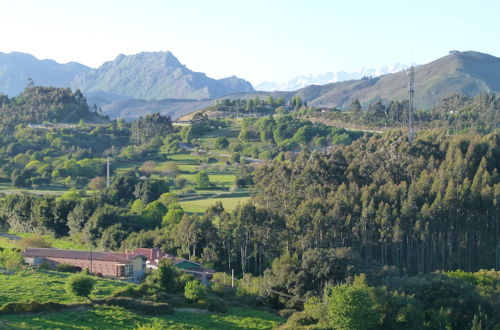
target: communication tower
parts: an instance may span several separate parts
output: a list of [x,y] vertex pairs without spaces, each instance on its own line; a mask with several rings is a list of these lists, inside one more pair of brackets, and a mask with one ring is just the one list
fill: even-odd
[[408,84],[409,100],[409,106],[408,129],[408,139],[410,144],[412,144],[415,136],[414,125],[414,104],[415,82],[415,77],[414,68],[415,67],[411,66],[408,73],[409,80]]

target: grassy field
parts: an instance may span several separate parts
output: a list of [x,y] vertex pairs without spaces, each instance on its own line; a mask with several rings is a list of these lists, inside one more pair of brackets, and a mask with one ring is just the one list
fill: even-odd
[[[34,300],[41,302],[52,301],[61,303],[78,302],[82,302],[86,300],[72,296],[66,293],[65,288],[65,280],[70,274],[45,270],[18,270],[11,273],[0,273],[0,305],[8,302],[19,301],[27,301]],[[98,278],[96,276],[96,285],[91,297],[94,298],[101,298],[110,295],[115,289],[129,285],[127,282]]]
[[49,194],[60,195],[69,190],[69,188],[68,187],[58,186],[43,186],[39,187],[36,189],[26,189],[15,187],[9,184],[4,184],[0,185],[0,192],[7,193],[21,193],[25,192],[35,194],[42,195]]
[[227,197],[225,198],[223,194],[222,196],[215,198],[199,199],[193,200],[181,201],[180,204],[185,212],[192,213],[202,213],[210,206],[215,204],[216,202],[221,201],[225,210],[230,211],[234,210],[239,203],[243,204],[250,198],[249,196],[235,197]]
[[[223,187],[227,188],[231,187],[234,183],[235,179],[235,175],[233,174],[209,174],[209,178],[211,183],[216,183]],[[182,174],[178,177],[183,177],[189,181],[194,182],[195,180],[195,175],[197,174]]]
[[[89,246],[86,246],[83,244],[75,242],[69,239],[68,237],[64,238],[55,238],[49,235],[42,235],[42,238],[49,243],[52,247],[57,248],[64,249],[83,250],[87,250]],[[35,235],[36,234],[26,233],[10,233],[12,234],[21,237],[30,237]]]
[[146,317],[118,307],[107,307],[102,306],[77,310],[69,310],[62,312],[42,314],[20,314],[3,316],[0,322],[0,328],[5,329],[127,329],[133,329],[140,325],[149,325],[153,329],[267,329],[271,329],[284,321],[279,317],[268,313],[252,310],[247,310],[239,308],[231,308],[228,314],[204,314],[180,312],[160,317]]
[[11,240],[7,238],[3,237],[0,237],[0,248],[15,248],[17,247],[16,242],[15,240]]

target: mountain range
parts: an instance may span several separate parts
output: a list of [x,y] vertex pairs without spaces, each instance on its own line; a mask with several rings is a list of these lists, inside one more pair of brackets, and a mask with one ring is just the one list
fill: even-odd
[[[418,107],[429,108],[450,94],[456,93],[474,96],[482,92],[500,92],[500,58],[490,55],[473,51],[452,51],[448,55],[427,64],[415,66],[415,81],[416,87],[415,102]],[[291,94],[299,96],[310,104],[319,107],[337,107],[344,108],[348,106],[353,99],[358,98],[363,105],[379,100],[387,101],[408,99],[407,89],[408,83],[407,70],[394,73],[388,74],[377,77],[360,79],[322,85],[314,85],[303,88]]]
[[29,54],[16,52],[8,53],[8,54],[0,52],[0,92],[9,96],[15,96],[21,93],[28,84],[28,79],[32,79],[36,83],[43,86],[64,87],[68,87],[75,76],[86,73],[92,69],[76,62],[70,62],[65,64],[61,64],[49,59],[43,60],[39,60],[35,57]]
[[221,79],[213,79],[202,73],[192,71],[184,65],[170,52],[145,52],[129,56],[121,55],[117,56],[115,60],[106,62],[96,70],[74,62],[60,64],[52,60],[38,60],[32,55],[21,53],[0,53],[0,92],[12,96],[19,94],[27,84],[29,77],[38,85],[79,88],[89,97],[98,99],[104,103],[117,100],[130,99],[158,100],[169,99],[207,99],[216,98],[235,93],[250,93],[255,91],[248,81],[233,76]]
[[[95,69],[73,62],[61,64],[51,60],[39,60],[28,54],[18,53],[0,54],[0,92],[11,96],[19,94],[27,84],[30,77],[37,85],[80,88],[91,104],[97,104],[112,118],[119,117],[133,119],[146,113],[159,112],[171,115],[174,119],[212,104],[217,98],[247,98],[272,96],[290,98],[298,95],[311,106],[333,108],[347,108],[353,99],[359,99],[363,106],[378,100],[386,101],[407,99],[408,72],[401,65],[380,71],[366,70],[352,73],[341,71],[328,73],[324,75],[299,77],[295,81],[281,87],[286,90],[299,85],[313,82],[317,83],[292,91],[257,92],[248,81],[233,76],[222,79],[213,79],[202,73],[192,71],[183,64],[169,51],[161,52],[140,53],[135,55],[119,55],[115,60],[107,62]],[[430,108],[449,94],[456,93],[472,96],[482,92],[500,92],[500,58],[487,54],[471,51],[452,51],[447,55],[427,64],[415,66],[416,93],[415,102],[419,108]],[[324,84],[328,80],[346,80]],[[274,89],[271,84],[265,88]],[[377,76],[381,72],[389,72]],[[391,73],[394,69],[400,71]]]
[[408,68],[409,66],[397,63],[391,66],[386,66],[376,69],[362,68],[355,71],[344,71],[342,70],[332,71],[322,74],[312,75],[314,74],[306,75],[300,75],[284,82],[272,82],[266,81],[255,85],[255,89],[263,91],[294,91],[310,85],[322,85],[330,83],[338,82],[357,79],[361,79],[364,77],[373,77],[404,70]]

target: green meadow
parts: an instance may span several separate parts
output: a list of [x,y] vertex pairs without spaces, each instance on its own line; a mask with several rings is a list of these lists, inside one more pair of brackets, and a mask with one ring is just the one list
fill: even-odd
[[87,330],[94,329],[135,329],[142,325],[144,329],[216,329],[222,330],[245,329],[272,329],[284,321],[276,315],[264,312],[239,308],[231,308],[227,314],[179,312],[170,315],[155,317],[147,317],[119,307],[110,307],[100,306],[75,309],[52,313],[34,314],[19,314],[2,316],[0,323],[0,328],[5,329],[83,329]]

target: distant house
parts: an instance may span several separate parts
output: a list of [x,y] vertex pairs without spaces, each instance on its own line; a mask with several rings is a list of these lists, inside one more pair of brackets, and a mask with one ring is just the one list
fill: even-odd
[[58,249],[50,248],[27,248],[23,253],[27,264],[34,266],[38,266],[44,263],[48,263],[54,266],[61,263],[69,264],[82,269],[88,269],[91,273],[104,276],[128,280],[138,283],[143,279],[144,275],[146,258],[143,254],[137,253],[96,252]]
[[176,257],[172,255],[163,252],[157,248],[139,248],[132,251],[133,253],[140,254],[144,255],[147,259],[146,264],[146,268],[151,269],[157,269],[159,264],[160,260],[165,259],[170,259],[171,263],[182,271],[190,274],[207,285],[213,275],[214,271],[210,269],[203,268],[200,264],[186,259]]

